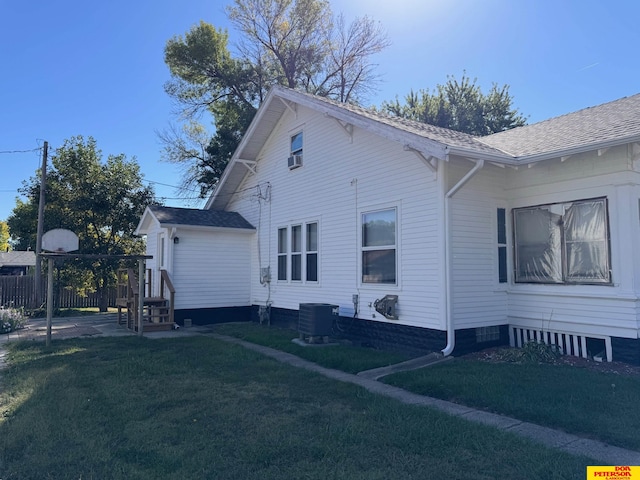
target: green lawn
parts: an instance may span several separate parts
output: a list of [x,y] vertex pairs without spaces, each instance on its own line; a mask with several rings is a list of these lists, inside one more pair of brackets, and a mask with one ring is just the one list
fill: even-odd
[[640,378],[610,373],[604,373],[570,366],[528,363],[490,363],[474,360],[456,359],[424,369],[396,374],[382,379],[382,381],[414,392],[492,411],[535,423],[598,439],[608,443],[640,451]]
[[290,353],[328,368],[336,369],[351,373],[356,373],[366,370],[402,362],[408,360],[411,356],[402,354],[348,345],[324,346],[303,346],[293,343],[292,339],[297,338],[298,334],[294,330],[280,328],[252,323],[231,323],[216,325],[214,332],[235,337],[254,343]]
[[0,479],[361,479],[494,479],[498,478],[557,479],[584,478],[589,459],[573,457],[502,432],[419,407],[409,406],[375,395],[353,385],[338,382],[282,364],[251,351],[204,336],[158,340],[137,337],[58,340],[48,350],[42,343],[11,344],[8,369],[3,372],[3,392],[0,396]]

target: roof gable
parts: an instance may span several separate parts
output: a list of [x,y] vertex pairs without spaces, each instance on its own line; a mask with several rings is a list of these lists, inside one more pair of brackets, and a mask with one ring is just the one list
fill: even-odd
[[449,154],[466,154],[494,159],[508,160],[508,155],[468,134],[418,122],[387,115],[351,104],[343,103],[279,86],[275,86],[271,89],[247,130],[205,208],[225,208],[228,204],[233,192],[236,191],[248,171],[244,163],[256,161],[259,154],[273,131],[287,109],[295,112],[298,105],[302,105],[328,117],[335,119],[343,125],[351,125],[376,134],[418,151],[428,158],[446,159]]
[[369,131],[419,152],[426,158],[447,160],[449,155],[458,155],[470,158],[487,160],[495,163],[515,166],[557,157],[636,141],[640,142],[640,94],[582,110],[534,124],[483,137],[479,137],[423,123],[390,116],[354,105],[342,103],[276,85],[272,88],[251,123],[205,207],[224,209],[238,188],[286,110],[296,111],[298,104],[337,120],[343,127],[350,125]]

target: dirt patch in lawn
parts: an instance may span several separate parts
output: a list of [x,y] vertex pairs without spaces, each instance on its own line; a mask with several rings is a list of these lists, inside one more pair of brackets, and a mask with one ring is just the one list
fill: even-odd
[[[580,368],[586,368],[595,371],[620,375],[640,377],[640,366],[633,365],[621,362],[599,362],[589,359],[567,355],[560,355],[540,363],[547,363],[557,365],[565,365]],[[494,347],[462,356],[461,358],[492,363],[523,363],[526,361],[514,359],[514,353],[515,349],[507,347]]]

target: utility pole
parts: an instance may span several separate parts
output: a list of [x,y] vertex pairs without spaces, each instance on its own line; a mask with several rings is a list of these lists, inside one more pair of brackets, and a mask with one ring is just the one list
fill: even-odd
[[42,240],[44,224],[45,196],[47,159],[48,153],[48,142],[44,140],[41,174],[40,192],[39,197],[38,220],[37,227],[36,252],[36,260],[34,280],[35,284],[35,308],[38,308],[42,303],[42,261],[39,255],[41,253],[42,245]]

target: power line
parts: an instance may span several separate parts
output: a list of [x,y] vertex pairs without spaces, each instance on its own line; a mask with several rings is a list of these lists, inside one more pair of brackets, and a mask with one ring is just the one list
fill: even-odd
[[0,154],[6,154],[25,153],[29,153],[38,151],[42,150],[43,147],[40,147],[36,148],[28,150],[12,150],[0,151]]
[[160,185],[177,189],[189,191],[196,191],[199,189],[195,188],[187,188],[179,186],[173,185],[168,184],[151,180],[145,179],[141,180],[148,183]]

